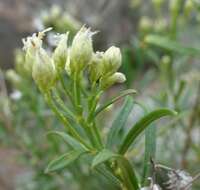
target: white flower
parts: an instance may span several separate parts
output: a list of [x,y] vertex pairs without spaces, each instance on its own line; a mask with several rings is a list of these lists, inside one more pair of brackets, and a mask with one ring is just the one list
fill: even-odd
[[33,78],[40,89],[40,90],[44,91],[48,91],[54,84],[56,79],[56,71],[55,66],[53,60],[54,59],[51,59],[45,50],[41,48],[40,51],[37,52],[36,56],[35,60],[36,59],[34,66],[33,64],[33,69],[32,74]]
[[26,39],[22,39],[23,45],[24,45],[23,49],[26,51],[32,49],[32,50],[36,49],[40,49],[38,48],[42,47],[42,40],[45,35],[45,33],[51,30],[52,30],[52,28],[48,28],[40,32],[36,33],[35,33],[31,36],[27,37]]
[[80,71],[84,69],[90,61],[92,57],[93,51],[92,40],[92,36],[97,32],[91,32],[90,28],[88,28],[82,27],[79,31],[75,36],[72,42],[72,44],[70,52],[70,67],[72,72],[76,71]]
[[59,38],[57,46],[53,54],[54,64],[55,62],[56,69],[64,69],[66,61],[67,61],[67,58],[68,54],[67,56],[68,50],[67,44],[68,38],[68,33],[64,34],[61,34],[57,37]]
[[126,78],[124,74],[119,72],[117,72],[112,75],[104,77],[102,77],[100,81],[100,85],[101,89],[105,89],[110,87],[111,86],[116,83],[122,83],[126,81]]
[[106,74],[112,74],[116,72],[119,68],[121,65],[122,58],[121,54],[120,49],[114,46],[111,47],[107,50],[106,51],[104,54],[104,66],[103,70],[105,71],[102,71]]
[[91,82],[95,82],[102,76],[103,72],[103,64],[104,52],[95,52],[97,53],[93,54],[92,59],[89,65],[89,70],[90,80]]
[[27,37],[26,39],[22,39],[22,41],[24,45],[23,49],[26,53],[25,58],[25,66],[24,66],[26,71],[30,73],[32,72],[32,67],[35,61],[36,52],[40,50],[41,47],[42,49],[42,40],[45,35],[45,33],[51,30],[53,28],[47,28],[47,29],[37,33],[35,33],[31,36]]

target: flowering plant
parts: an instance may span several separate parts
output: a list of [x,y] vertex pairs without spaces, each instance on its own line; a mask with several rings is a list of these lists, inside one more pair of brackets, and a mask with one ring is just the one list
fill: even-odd
[[[154,121],[168,115],[173,116],[177,113],[168,109],[158,109],[147,114],[133,125],[122,139],[118,139],[120,131],[125,123],[134,103],[136,103],[130,95],[137,92],[132,89],[123,91],[118,95],[104,104],[100,104],[100,98],[105,91],[115,83],[123,83],[126,79],[122,73],[117,72],[121,64],[121,56],[120,49],[113,46],[104,52],[94,52],[92,42],[92,36],[96,33],[83,26],[77,33],[72,41],[71,47],[68,44],[68,33],[60,34],[58,42],[54,51],[50,55],[43,47],[43,40],[45,33],[51,29],[45,30],[23,40],[26,56],[25,63],[28,69],[32,74],[34,80],[51,109],[63,124],[65,128],[65,132],[57,131],[51,131],[47,134],[60,136],[67,143],[71,150],[50,162],[46,169],[46,173],[52,172],[65,168],[84,155],[91,159],[91,168],[112,179],[116,184],[124,189],[137,190],[142,186],[140,182],[133,166],[125,155],[137,137]],[[107,138],[103,138],[102,133],[97,125],[96,119],[99,114],[116,101],[125,96],[127,97],[121,111],[108,133]],[[120,145],[116,145],[116,139]]]

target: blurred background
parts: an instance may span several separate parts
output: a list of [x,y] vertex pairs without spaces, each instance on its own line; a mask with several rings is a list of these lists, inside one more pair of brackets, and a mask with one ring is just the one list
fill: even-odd
[[105,47],[109,45],[115,43],[126,42],[130,37],[136,26],[134,23],[136,18],[134,20],[134,14],[130,11],[129,2],[128,0],[122,1],[112,1],[100,0],[96,1],[90,0],[49,0],[40,1],[34,0],[1,0],[0,5],[0,17],[1,21],[0,24],[1,32],[0,34],[2,42],[1,43],[1,67],[5,68],[9,68],[13,63],[13,50],[18,47],[21,47],[22,45],[21,39],[29,34],[37,31],[40,27],[39,19],[42,14],[49,11],[53,5],[59,6],[62,10],[62,12],[66,12],[78,20],[82,25],[85,24],[92,27],[94,31],[99,29],[100,33],[97,37],[102,38],[98,40],[102,47]]
[[[159,107],[169,107],[180,112],[178,118],[170,121],[162,121],[156,124],[159,128],[157,132],[157,149],[156,160],[173,168],[182,168],[193,176],[200,171],[200,66],[199,62],[200,48],[200,1],[194,0],[90,0],[0,0],[0,135],[0,190],[43,190],[66,189],[66,184],[69,190],[89,189],[119,189],[109,184],[105,179],[99,179],[96,175],[91,173],[79,163],[68,171],[53,175],[44,175],[43,170],[51,157],[64,148],[59,146],[51,139],[47,139],[45,133],[55,125],[59,125],[58,121],[53,118],[38,90],[33,83],[31,78],[24,74],[23,66],[24,58],[22,39],[33,33],[53,26],[53,31],[49,33],[46,40],[49,47],[53,49],[55,44],[52,37],[55,33],[70,31],[70,39],[84,24],[100,32],[94,36],[94,49],[103,51],[112,45],[120,46],[123,56],[123,64],[121,70],[127,77],[126,85],[115,86],[107,92],[107,97],[113,95],[120,89],[133,88],[140,92],[136,97],[138,101],[145,102],[149,110]],[[144,139],[137,141],[137,149],[130,154],[135,155],[133,161],[140,170],[143,161]],[[120,103],[108,111],[100,121],[107,127],[112,123],[110,119],[117,114],[121,104]],[[136,106],[127,123],[127,127],[142,115],[141,109]],[[199,180],[194,185],[193,189],[198,190],[200,186]],[[81,169],[83,176],[78,172]]]

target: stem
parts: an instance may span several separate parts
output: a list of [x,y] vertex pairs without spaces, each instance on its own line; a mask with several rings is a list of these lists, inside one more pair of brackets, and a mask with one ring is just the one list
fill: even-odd
[[169,171],[173,171],[175,170],[171,168],[160,164],[155,164],[154,168],[155,166],[155,169],[159,168]]
[[102,148],[103,146],[103,145],[100,134],[99,130],[96,125],[95,122],[94,117],[95,119],[94,115],[98,102],[102,93],[102,91],[99,91],[95,92],[96,88],[95,90],[95,85],[92,85],[92,90],[91,90],[94,95],[91,95],[91,96],[88,101],[88,106],[89,112],[87,120],[88,125],[91,129],[91,131],[95,140],[95,144],[97,148]]
[[55,104],[52,100],[50,92],[46,92],[48,93],[44,93],[45,100],[46,100],[50,107],[53,111],[55,114],[64,125],[69,133],[70,134],[80,142],[86,146],[88,148],[89,148],[91,147],[87,145],[87,144],[76,131],[70,124],[66,118],[64,116],[58,109]]
[[180,9],[180,7],[182,0],[178,0],[178,2],[176,2],[177,7],[176,8],[175,10],[172,10],[171,17],[171,33],[170,35],[172,39],[176,39],[177,33],[177,21]]
[[85,121],[83,117],[81,117],[80,121],[79,119],[80,126],[81,124],[84,129],[90,141],[94,148],[95,146],[96,148],[96,138],[93,133],[93,131],[92,131],[90,126],[88,126],[88,125]]
[[61,71],[58,71],[59,75],[58,76],[61,82],[61,84],[63,88],[65,93],[69,98],[72,104],[74,105],[74,101],[73,100],[72,95],[68,90],[65,85],[64,77],[62,75]]
[[54,90],[54,92],[53,96],[55,100],[64,111],[75,121],[76,121],[76,117],[73,112],[68,109],[65,105],[65,104],[61,98],[60,97],[56,90]]
[[139,184],[137,178],[133,169],[133,168],[128,160],[124,157],[122,157],[122,158],[118,160],[118,163],[122,173],[122,176],[124,183],[123,185],[128,189],[126,190],[139,190]]
[[96,125],[95,120],[93,123],[93,127],[92,127],[94,131],[94,133],[96,136],[99,147],[102,148],[103,147],[103,143],[101,138],[99,129]]
[[91,97],[88,104],[89,104],[89,112],[88,119],[87,119],[89,123],[92,122],[93,118],[94,120],[94,116],[98,102],[102,93],[102,91],[100,91],[95,94],[96,95],[91,96]]
[[80,84],[80,74],[79,72],[75,72],[73,76],[73,93],[75,101],[75,105],[77,109],[77,111],[80,115],[82,113],[81,104],[81,99]]

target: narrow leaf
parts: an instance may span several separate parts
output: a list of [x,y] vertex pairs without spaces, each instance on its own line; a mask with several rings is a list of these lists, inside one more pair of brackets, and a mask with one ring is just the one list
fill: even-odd
[[160,118],[168,115],[171,116],[178,114],[177,113],[171,110],[167,109],[160,109],[153,111],[148,114],[141,119],[130,129],[128,133],[125,137],[119,149],[119,153],[122,154],[123,154],[127,151],[130,146],[145,128],[154,121]]
[[123,156],[119,156],[117,161],[121,170],[123,175],[123,179],[128,190],[139,190],[139,184],[134,170],[132,166],[128,160],[124,157]]
[[84,151],[82,150],[73,150],[69,152],[65,154],[64,154],[57,158],[51,161],[48,165],[45,171],[45,173],[47,173],[63,169],[64,168],[65,168],[71,164],[80,157],[80,155],[84,153]]
[[109,150],[105,149],[104,149],[98,153],[93,160],[92,164],[92,168],[96,167],[96,166],[105,162],[111,159],[112,158],[116,157],[117,155]]
[[134,171],[133,168],[127,159],[122,156],[118,154],[116,154],[110,151],[110,150],[105,149],[103,150],[97,154],[97,156],[93,159],[92,166],[93,168],[100,164],[104,163],[110,160],[111,159],[115,159],[118,163],[120,169],[121,169],[123,177],[124,185],[126,185],[127,189],[132,190],[139,190],[139,186],[138,181],[137,179]]
[[144,165],[143,172],[143,178],[142,180],[143,186],[148,176],[150,176],[151,169],[150,160],[151,158],[155,159],[156,147],[156,126],[153,124],[152,124],[147,128],[145,130],[145,147],[144,162],[143,167]]
[[51,131],[46,134],[48,135],[56,135],[60,137],[70,146],[74,149],[83,149],[87,150],[87,148],[82,144],[71,136],[64,132],[55,131]]
[[117,143],[117,139],[120,131],[124,126],[131,111],[133,107],[133,98],[129,96],[127,97],[126,98],[124,104],[122,107],[122,108],[119,113],[118,113],[116,118],[113,122],[110,130],[108,134],[107,141],[107,147],[110,148],[113,146],[111,145],[116,145]]
[[125,96],[132,94],[138,93],[133,89],[129,89],[127,90],[122,91],[119,95],[113,98],[106,103],[102,105],[98,108],[97,109],[94,115],[95,116],[99,115],[98,114],[109,106]]
[[195,56],[199,56],[200,50],[200,49],[195,48],[191,47],[184,47],[184,45],[177,42],[178,41],[173,41],[165,37],[164,37],[157,35],[147,35],[145,39],[145,42],[149,44],[157,46],[165,49],[179,53],[185,55]]
[[99,166],[95,168],[96,172],[105,177],[106,181],[107,179],[109,183],[111,183],[117,187],[119,187],[121,183],[119,179],[116,177],[107,169],[106,168],[106,167],[102,165],[100,166]]

